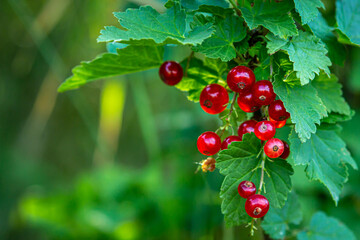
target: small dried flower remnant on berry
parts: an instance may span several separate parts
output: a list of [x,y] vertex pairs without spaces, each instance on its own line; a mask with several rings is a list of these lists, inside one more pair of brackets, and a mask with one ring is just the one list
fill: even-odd
[[265,145],[264,147],[264,151],[266,155],[270,158],[277,158],[281,156],[283,154],[284,150],[284,145],[283,141],[277,138],[273,138],[269,140],[268,140]]
[[264,216],[265,216],[269,209],[269,202],[266,197],[265,197],[262,195],[256,194],[251,196],[246,200],[245,205],[245,210],[250,217],[255,218],[260,218]]
[[255,194],[256,192],[256,187],[254,183],[249,181],[242,181],[238,186],[238,192],[241,197],[246,198],[247,198]]

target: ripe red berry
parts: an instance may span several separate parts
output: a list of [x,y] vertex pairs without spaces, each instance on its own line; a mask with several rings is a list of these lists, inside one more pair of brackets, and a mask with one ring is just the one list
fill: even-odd
[[255,82],[255,76],[253,72],[250,68],[243,66],[236,66],[229,71],[227,78],[227,83],[229,87],[232,91],[242,93],[246,92],[251,89],[251,88]]
[[284,150],[281,156],[280,157],[280,158],[285,159],[287,159],[290,153],[290,149],[288,143],[286,141],[282,141],[284,145]]
[[253,218],[260,218],[264,216],[265,216],[269,209],[269,203],[266,197],[265,197],[262,195],[256,194],[251,196],[246,200],[245,205],[245,209],[248,215]]
[[222,150],[227,149],[230,144],[235,141],[241,141],[242,139],[238,136],[230,136],[226,138],[225,138],[222,143],[221,146],[221,148]]
[[210,156],[215,154],[220,150],[221,146],[221,140],[219,136],[216,133],[209,131],[208,132],[204,132],[204,133],[200,135],[197,141],[197,147],[200,152],[205,155]]
[[283,141],[277,138],[271,138],[273,139],[268,140],[264,146],[264,151],[266,155],[270,158],[277,158],[279,157],[283,154],[284,150],[284,145]]
[[282,121],[287,119],[291,116],[290,115],[286,110],[282,101],[280,100],[275,100],[275,101],[271,103],[268,110],[269,114],[269,118],[270,117],[276,121]]
[[256,187],[254,183],[249,181],[242,181],[238,186],[238,192],[241,197],[246,198],[247,198],[255,194],[256,192]]
[[263,80],[256,82],[253,87],[252,90],[255,103],[259,105],[268,105],[275,100],[276,95],[275,94],[273,90],[273,87],[271,82],[267,80]]
[[160,77],[164,83],[171,86],[175,85],[180,82],[183,76],[183,70],[180,64],[174,61],[165,61],[161,66],[159,70],[159,73]]
[[273,119],[270,117],[269,116],[269,120],[274,124],[276,128],[281,128],[285,126],[287,121],[288,120],[278,121],[277,121]]
[[240,95],[237,100],[237,102],[240,108],[241,109],[245,112],[253,112],[257,111],[260,107],[254,102],[253,95],[251,91],[241,94]]
[[266,141],[264,140],[268,140],[274,137],[276,132],[276,130],[275,126],[272,122],[268,121],[261,121],[256,124],[254,130],[255,135],[261,140]]
[[202,91],[200,95],[200,104],[203,110],[208,113],[211,114],[217,114],[221,112],[226,109],[226,107],[229,101],[229,97],[228,93],[226,89],[220,85],[216,84],[210,84],[205,87]]
[[255,120],[246,120],[248,121],[244,121],[239,127],[238,130],[238,134],[241,139],[242,139],[243,135],[247,133],[254,132],[255,126],[257,123],[257,121]]

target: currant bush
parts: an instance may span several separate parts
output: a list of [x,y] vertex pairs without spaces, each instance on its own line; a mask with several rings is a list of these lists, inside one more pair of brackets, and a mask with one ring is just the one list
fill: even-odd
[[[301,221],[282,219],[281,227],[285,230],[280,233],[276,228],[278,218],[300,216],[299,208],[288,210],[293,204],[291,176],[295,171],[286,160],[292,151],[294,165],[305,165],[306,176],[312,180],[318,180],[329,189],[332,197],[337,204],[342,187],[348,178],[347,165],[358,168],[339,135],[337,123],[352,119],[352,112],[342,95],[341,85],[335,75],[330,72],[331,59],[339,58],[338,50],[344,44],[358,45],[357,37],[360,21],[349,9],[355,9],[357,0],[337,1],[335,12],[337,17],[327,22],[317,8],[325,5],[320,1],[232,1],[193,1],[192,5],[185,1],[169,0],[164,6],[168,9],[161,14],[151,7],[147,6],[115,14],[123,28],[109,27],[101,31],[100,42],[107,42],[111,53],[105,54],[89,63],[84,63],[75,69],[73,76],[60,86],[59,91],[74,89],[95,79],[136,72],[153,68],[159,68],[160,79],[167,84],[187,93],[189,101],[199,102],[202,110],[211,115],[217,114],[221,125],[200,135],[197,141],[197,148],[202,155],[211,156],[197,162],[202,172],[212,172],[216,168],[225,176],[220,192],[222,200],[222,210],[228,225],[249,224],[251,234],[255,228],[255,218],[259,223],[271,207],[274,211],[265,217],[263,228],[272,237],[278,239],[292,238],[307,239],[306,234],[315,234],[312,225],[311,230],[292,231],[289,225],[296,225]],[[183,61],[163,61],[164,50],[171,53],[169,45],[173,47],[177,45],[190,52]],[[282,128],[289,128],[288,142],[276,137],[285,133]],[[336,62],[344,63],[345,57]],[[304,2],[309,2],[305,9]]]

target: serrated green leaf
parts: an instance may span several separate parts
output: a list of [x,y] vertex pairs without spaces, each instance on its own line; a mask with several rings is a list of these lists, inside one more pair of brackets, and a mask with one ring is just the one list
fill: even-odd
[[330,126],[321,126],[314,135],[313,133],[310,138],[306,143],[302,143],[293,130],[290,135],[289,139],[291,146],[291,157],[293,158],[295,165],[305,165],[306,176],[311,180],[317,180],[323,183],[328,189],[335,203],[337,204],[343,185],[347,180],[348,174],[346,164],[350,164],[353,168],[357,169],[357,165],[346,148],[346,145],[338,135],[335,128]]
[[107,42],[112,41],[126,43],[142,40],[151,40],[156,44],[165,44],[169,43],[193,45],[202,43],[207,38],[211,36],[214,30],[211,23],[195,26],[191,29],[186,27],[189,23],[185,11],[176,4],[172,8],[168,9],[164,14],[160,14],[150,6],[143,6],[138,9],[127,9],[126,12],[118,12],[114,13],[115,16],[119,21],[121,25],[125,30],[110,26],[101,31],[101,34],[98,39],[98,42]]
[[320,119],[328,115],[327,114],[326,107],[318,96],[315,88],[311,85],[302,86],[296,85],[291,85],[284,82],[282,80],[280,77],[275,77],[277,78],[273,84],[274,90],[278,97],[282,100],[287,111],[290,113],[292,122],[295,124],[295,130],[299,137],[302,143],[311,138],[311,133],[316,133],[316,124],[320,124]]
[[[261,174],[261,168],[259,168],[261,163],[261,157],[258,156],[261,149],[261,141],[252,133],[250,134],[245,134],[242,142],[233,142],[228,149],[220,152],[217,161],[216,166],[225,177],[221,187],[220,196],[223,200],[221,206],[222,212],[225,216],[225,221],[228,226],[233,226],[248,222],[250,218],[246,213],[244,207],[245,203],[245,199],[241,198],[237,191],[238,184],[242,181],[247,180],[252,181],[257,187],[259,185]],[[282,207],[285,203],[288,193],[291,189],[291,181],[290,176],[294,173],[291,167],[285,160],[275,159],[271,161],[266,160],[265,165],[266,172],[264,175],[264,181],[266,192],[264,190],[264,196],[266,196],[270,203],[270,208],[275,207]]]
[[287,236],[287,232],[290,228],[290,224],[294,224],[299,225],[302,220],[302,213],[300,204],[297,196],[293,191],[289,196],[283,208],[279,209],[280,208],[270,208],[264,219],[264,220],[261,224],[261,226],[264,230],[271,238],[276,239],[283,239]]
[[321,0],[294,0],[296,10],[297,10],[301,17],[303,25],[304,24],[306,24],[311,21],[319,15],[319,11],[318,8],[325,8],[324,5]]
[[197,11],[200,12],[213,14],[211,15],[220,17],[225,18],[226,18],[226,16],[233,14],[233,9],[229,8],[219,7],[221,6],[205,5],[200,5]]
[[176,1],[181,3],[181,5],[190,10],[197,10],[203,5],[219,7],[223,8],[227,8],[229,7],[229,3],[225,0],[169,0],[166,4],[166,5],[171,2],[175,2]]
[[238,42],[242,40],[246,37],[246,31],[243,25],[243,21],[239,18],[235,16],[231,15],[224,19],[217,19],[215,27],[216,29],[215,33],[211,37],[207,39],[201,44],[193,47],[193,51],[200,52],[204,54],[210,58],[219,58],[223,61],[227,62],[236,57],[236,53],[235,48],[233,43]]
[[330,75],[329,65],[331,67],[331,61],[326,55],[327,51],[323,43],[315,36],[305,32],[300,31],[298,36],[293,37],[291,40],[286,43],[282,40],[275,36],[269,33],[266,37],[269,39],[268,46],[269,52],[270,54],[281,49],[286,51],[289,55],[290,60],[294,63],[294,70],[302,85],[308,84],[312,80],[315,78],[315,73],[319,74],[322,69],[326,74]]
[[76,89],[85,84],[96,80],[120,75],[142,71],[153,68],[159,67],[163,61],[163,47],[147,46],[130,46],[121,49],[117,49],[117,54],[109,53],[102,54],[93,60],[88,62],[83,62],[72,70],[73,75],[60,85],[58,89],[59,92],[63,92],[69,90]]
[[[218,68],[210,68],[215,63],[210,60],[205,60],[207,66],[199,59],[192,57],[189,63],[189,67],[187,71],[183,78],[175,87],[182,91],[188,92],[188,96],[187,96],[190,101],[198,102],[201,92],[207,84],[216,83],[220,79],[223,72],[227,70],[224,65],[220,64]],[[181,64],[185,72],[188,62],[188,58],[181,62]]]
[[338,29],[349,38],[351,42],[355,44],[360,45],[360,1],[356,0],[337,0],[336,3],[336,18],[338,25]]
[[205,66],[215,71],[216,71],[218,76],[222,76],[228,69],[227,63],[223,62],[219,59],[204,58],[204,66]]
[[347,226],[338,220],[334,218],[326,216],[323,212],[318,212],[313,215],[310,225],[307,231],[300,232],[297,236],[297,240],[337,240],[341,239],[352,240],[356,240],[355,236]]
[[336,37],[333,33],[334,28],[329,26],[326,21],[322,16],[320,13],[316,18],[309,22],[308,25],[313,33],[324,42],[328,51],[328,55],[332,62],[337,64],[343,67],[346,56],[346,50],[344,46],[338,42],[337,38]]
[[342,96],[342,87],[340,83],[338,83],[338,78],[333,74],[329,77],[325,73],[321,72],[312,82],[311,84],[316,88],[318,95],[326,107],[328,113],[334,112],[345,115],[351,115],[351,110],[349,106],[345,100]]
[[351,110],[350,115],[346,115],[337,113],[333,113],[335,112],[329,114],[328,117],[323,118],[321,121],[321,123],[325,123],[334,124],[336,123],[348,121],[352,119],[355,114],[355,111]]
[[298,33],[295,23],[291,16],[287,13],[293,8],[293,4],[289,1],[276,2],[274,1],[253,0],[251,1],[246,1],[245,6],[240,9],[244,18],[250,29],[256,28],[259,26],[263,26],[268,29],[274,34],[286,39],[288,37],[297,35]]

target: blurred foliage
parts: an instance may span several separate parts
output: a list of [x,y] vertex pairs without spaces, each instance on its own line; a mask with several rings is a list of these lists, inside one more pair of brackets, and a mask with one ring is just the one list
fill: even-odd
[[[57,95],[56,88],[70,73],[71,67],[85,59],[92,59],[96,54],[105,51],[105,45],[96,43],[96,39],[102,26],[117,24],[111,12],[135,6],[143,1],[102,0],[38,0],[6,0],[1,2],[0,19],[4,36],[0,41],[0,176],[0,239],[235,239],[247,239],[248,230],[243,227],[232,229],[224,229],[218,194],[222,177],[216,172],[204,174],[194,174],[196,163],[202,160],[202,156],[197,152],[195,142],[199,134],[208,129],[216,129],[219,123],[213,117],[203,113],[199,106],[188,101],[178,89],[166,87],[158,78],[156,70],[131,75],[118,79],[94,83],[77,91]],[[319,210],[339,219],[360,236],[360,177],[358,172],[351,170],[349,181],[345,186],[339,205],[335,207],[326,189],[318,183],[307,180],[301,167],[297,167],[292,178],[295,190],[299,196],[304,215],[305,223],[310,221],[312,214]],[[360,110],[360,51],[347,45],[347,59],[343,68],[335,65],[331,68],[344,85],[344,95],[354,110]],[[358,112],[352,120],[343,124],[342,135],[355,159],[360,165],[360,115]],[[170,47],[166,49],[166,58],[181,61],[187,56],[189,49],[174,49]],[[327,16],[334,13],[334,1],[325,1]],[[163,2],[153,0],[145,2],[161,11]]]

